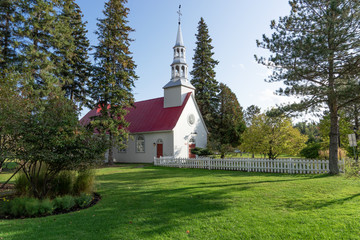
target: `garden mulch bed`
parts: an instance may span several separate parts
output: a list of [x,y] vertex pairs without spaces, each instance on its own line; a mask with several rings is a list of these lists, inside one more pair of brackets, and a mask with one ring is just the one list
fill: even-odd
[[[27,217],[23,216],[19,217],[15,217],[6,215],[7,216],[1,216],[0,214],[0,219],[19,219],[32,218],[36,218],[49,216],[63,214],[74,212],[89,208],[93,206],[98,203],[101,199],[101,195],[97,193],[94,192],[93,195],[93,199],[89,205],[85,207],[82,208],[78,207],[74,207],[69,210],[65,210],[59,211],[61,210],[55,210],[52,214],[42,215],[44,216]],[[14,193],[13,195],[6,194],[7,198],[10,198],[14,197]],[[1,198],[0,200],[0,205],[1,203]]]

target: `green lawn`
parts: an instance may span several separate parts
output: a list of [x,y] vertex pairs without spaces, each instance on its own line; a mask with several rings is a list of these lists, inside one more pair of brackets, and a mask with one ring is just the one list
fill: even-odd
[[[316,176],[251,173],[212,170],[163,168],[150,166],[141,169],[135,165],[126,165],[121,167],[98,169],[98,191],[102,196],[102,200],[94,207],[74,213],[34,219],[14,220],[0,220],[0,239],[134,239],[298,239],[360,239],[360,181],[346,179],[342,177],[321,175]],[[4,180],[5,175],[0,175],[0,180]]]

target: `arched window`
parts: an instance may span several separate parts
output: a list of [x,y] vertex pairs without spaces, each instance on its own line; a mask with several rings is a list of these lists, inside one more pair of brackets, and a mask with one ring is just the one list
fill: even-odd
[[181,68],[181,76],[184,77],[185,77],[185,68],[183,65]]
[[145,152],[145,141],[144,136],[140,135],[138,137],[137,135],[136,142],[136,152],[142,153],[140,152]]
[[194,138],[192,137],[189,141],[190,144],[195,144],[196,142]]
[[180,71],[179,66],[175,66],[177,67],[174,69],[176,69],[175,73],[175,77],[179,77],[180,75]]

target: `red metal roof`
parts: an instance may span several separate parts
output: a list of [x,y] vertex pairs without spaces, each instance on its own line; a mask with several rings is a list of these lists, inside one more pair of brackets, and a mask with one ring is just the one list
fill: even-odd
[[[129,112],[125,118],[130,124],[128,129],[130,133],[150,132],[157,131],[163,131],[172,130],[175,126],[189,98],[192,93],[188,93],[185,98],[182,105],[183,106],[175,107],[164,108],[164,98],[162,97],[143,101],[135,102],[133,108],[128,108]],[[93,109],[86,114],[79,122],[83,125],[87,125],[90,121],[91,117],[99,114],[98,109]]]

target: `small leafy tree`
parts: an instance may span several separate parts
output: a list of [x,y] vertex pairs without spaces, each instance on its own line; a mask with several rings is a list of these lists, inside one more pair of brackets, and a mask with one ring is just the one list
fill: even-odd
[[71,101],[64,98],[64,96],[50,95],[46,100],[42,99],[34,104],[31,114],[28,115],[25,122],[21,127],[21,150],[16,156],[21,159],[25,165],[23,171],[31,186],[32,195],[37,198],[43,199],[52,187],[55,187],[50,184],[59,173],[64,170],[77,170],[87,168],[92,165],[97,163],[103,156],[105,149],[99,136],[87,131],[79,125],[74,105]]
[[[29,102],[21,96],[17,84],[17,79],[20,77],[16,74],[12,73],[6,73],[0,77],[0,171],[3,166],[4,162],[8,160],[12,160],[12,161],[16,159],[16,155],[20,147],[20,142],[22,134],[19,126],[23,125],[24,120],[29,113]],[[6,71],[2,72],[5,73]]]
[[242,148],[250,152],[254,152],[268,155],[269,159],[273,159],[277,158],[280,154],[284,154],[295,155],[299,153],[301,149],[303,149],[307,140],[307,136],[301,135],[299,131],[293,127],[290,119],[283,116],[270,117],[265,114],[259,114],[253,118],[251,126],[246,129],[243,136],[244,141],[242,145]]

